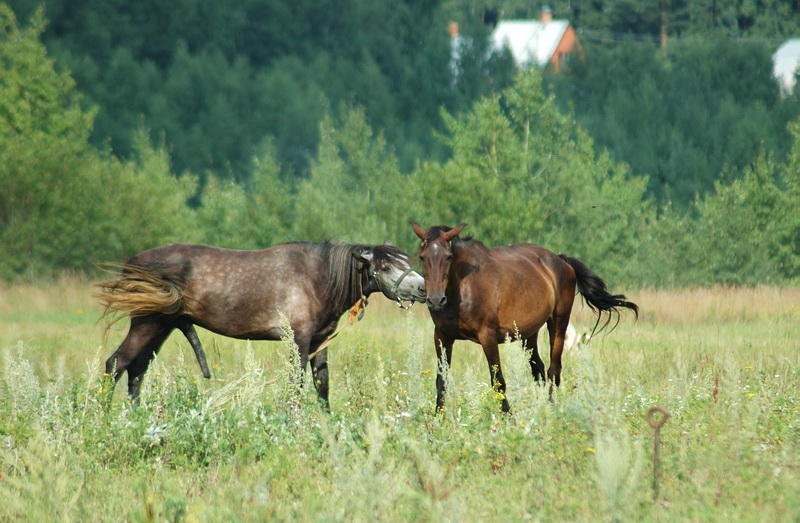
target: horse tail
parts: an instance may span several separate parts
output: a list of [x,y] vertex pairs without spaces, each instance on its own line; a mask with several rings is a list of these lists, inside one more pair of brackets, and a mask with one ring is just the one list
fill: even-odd
[[633,311],[637,320],[639,310],[637,305],[627,299],[624,294],[611,295],[608,290],[606,282],[598,276],[583,262],[576,258],[561,254],[558,256],[574,269],[577,278],[578,290],[590,307],[598,316],[597,323],[592,331],[593,335],[605,314],[606,319],[600,330],[606,327],[611,321],[612,315],[616,316],[619,323],[620,308],[626,308]]
[[121,269],[117,278],[94,285],[100,290],[93,296],[100,301],[104,309],[103,317],[109,316],[114,317],[112,323],[127,315],[134,317],[154,314],[175,315],[183,310],[185,297],[183,277],[177,267],[159,264],[137,263],[130,262],[123,264],[107,264],[107,266]]

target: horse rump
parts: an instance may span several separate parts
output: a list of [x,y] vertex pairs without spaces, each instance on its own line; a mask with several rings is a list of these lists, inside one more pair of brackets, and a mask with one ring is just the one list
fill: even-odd
[[[192,347],[205,378],[211,377],[205,354],[192,322],[186,318],[179,317],[183,311],[185,298],[185,271],[183,265],[152,262],[136,262],[130,261],[124,264],[109,263],[105,266],[119,270],[116,278],[96,284],[99,289],[94,295],[104,307],[103,317],[111,317],[108,327],[128,314],[131,318],[156,315],[176,317],[170,328],[179,328],[184,334]],[[118,351],[107,361],[107,372],[111,373],[117,362]],[[134,385],[133,398],[138,394],[138,385]]]

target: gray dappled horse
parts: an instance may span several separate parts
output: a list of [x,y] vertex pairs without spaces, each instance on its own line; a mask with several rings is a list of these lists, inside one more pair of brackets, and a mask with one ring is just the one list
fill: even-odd
[[[295,242],[260,250],[234,250],[187,244],[170,244],[139,253],[122,265],[118,278],[98,284],[100,291],[97,296],[105,307],[105,314],[122,313],[130,316],[130,328],[123,342],[106,363],[106,371],[118,381],[124,371],[128,372],[128,392],[131,398],[138,398],[142,378],[151,360],[174,329],[181,330],[192,346],[205,377],[211,377],[205,356],[194,326],[198,326],[228,337],[253,340],[280,340],[284,334],[280,314],[284,316],[293,330],[302,369],[306,368],[309,358],[334,332],[341,314],[357,305],[364,306],[369,295],[377,291],[400,303],[424,300],[424,279],[410,268],[407,255],[394,246]],[[322,350],[312,359],[312,371],[319,396],[327,405],[328,395],[327,350]]]

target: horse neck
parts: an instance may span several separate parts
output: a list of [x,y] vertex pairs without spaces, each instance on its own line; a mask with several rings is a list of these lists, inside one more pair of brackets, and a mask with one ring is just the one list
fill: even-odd
[[459,282],[467,273],[472,272],[475,267],[482,265],[488,256],[488,250],[479,242],[460,240],[452,245],[454,257],[450,267],[449,275],[449,279],[455,282]]
[[328,247],[328,251],[324,257],[328,272],[328,285],[325,291],[326,301],[340,314],[353,306],[367,289],[362,287],[363,283],[361,273],[356,266],[356,261],[351,254],[358,245],[333,245]]

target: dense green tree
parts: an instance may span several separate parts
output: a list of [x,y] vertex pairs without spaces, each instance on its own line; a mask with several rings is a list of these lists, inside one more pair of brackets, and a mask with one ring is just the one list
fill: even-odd
[[288,225],[291,221],[293,201],[288,183],[281,178],[280,169],[269,151],[262,157],[254,160],[253,173],[246,186],[233,181],[210,178],[203,191],[201,201],[196,212],[198,220],[198,242],[221,247],[243,249],[259,249],[290,240]]
[[787,261],[781,264],[785,271],[785,277],[795,283],[800,282],[800,213],[796,212],[800,204],[800,120],[796,120],[789,125],[793,138],[793,145],[789,154],[786,164],[781,166],[779,182],[781,187],[785,192],[785,204],[783,208],[785,219],[782,224],[783,228],[781,234],[783,235],[781,251],[787,254]]
[[[164,243],[200,241],[203,232],[198,228],[195,212],[187,203],[198,192],[198,183],[195,177],[188,175],[177,177],[170,171],[170,158],[164,147],[152,147],[146,132],[142,131],[135,135],[133,159],[121,161],[112,156],[103,157],[101,166],[106,174],[96,176],[100,194],[86,197],[85,201],[98,200],[101,206],[98,215],[91,218],[89,226],[79,237],[90,237],[97,243],[110,242],[115,248],[106,253],[100,248],[86,250],[85,256],[76,256],[77,260],[94,263],[124,259],[138,252]],[[75,205],[84,205],[82,200]]]
[[799,205],[797,156],[800,149],[800,128],[796,122],[791,125],[794,142],[787,164],[775,163],[763,150],[751,163],[741,177],[724,177],[715,183],[714,191],[693,201],[691,213],[677,212],[671,208],[663,209],[660,218],[649,229],[641,244],[646,253],[645,258],[651,267],[642,267],[643,281],[656,286],[727,284],[766,284],[797,283],[800,275],[800,217],[796,211]]
[[515,62],[510,52],[493,52],[490,40],[490,27],[485,24],[480,17],[473,14],[462,15],[459,24],[459,37],[451,42],[453,49],[453,59],[450,65],[454,75],[452,96],[458,101],[453,107],[463,111],[476,100],[500,91],[511,84],[516,73]]
[[696,194],[709,192],[724,169],[734,176],[744,169],[762,146],[783,156],[791,140],[785,129],[790,112],[781,108],[792,101],[780,99],[777,86],[772,78],[770,51],[763,43],[707,43],[695,40],[664,57],[655,45],[632,42],[612,47],[594,46],[585,48],[586,60],[575,64],[572,73],[554,79],[560,102],[573,108],[577,118],[602,147],[608,148],[615,159],[629,163],[635,173],[650,175],[650,193],[663,201],[670,199],[685,208]]
[[[704,235],[703,241],[695,243],[693,251],[707,267],[695,267],[693,275],[696,283],[702,283],[711,279],[716,282],[740,284],[777,283],[797,279],[800,235],[797,212],[800,201],[797,196],[779,185],[781,176],[778,166],[762,153],[742,177],[727,184],[717,182],[715,192],[698,201],[697,206],[699,217],[695,225],[697,232]],[[796,179],[796,174],[792,173],[790,177]]]
[[581,257],[619,282],[637,270],[638,238],[655,214],[651,203],[644,199],[646,179],[632,178],[624,167],[613,162],[607,154],[597,155],[590,137],[559,111],[553,96],[545,93],[539,71],[531,70],[517,78],[516,83],[499,97],[487,98],[476,104],[471,112],[458,118],[447,115],[448,133],[445,138],[452,151],[452,159],[443,165],[424,165],[412,179],[422,204],[418,221],[428,224],[468,222],[472,233],[490,246],[519,241],[534,242]]
[[195,54],[190,53],[186,45],[179,45],[161,90],[162,98],[153,99],[158,108],[150,107],[151,120],[168,138],[173,147],[172,154],[174,165],[201,175],[209,171],[225,175],[235,173],[242,178],[253,154],[259,136],[247,132],[254,126],[262,124],[263,113],[258,110],[258,95],[253,92],[253,73],[248,63],[242,59],[231,64],[221,51],[209,48]]
[[[182,0],[169,6],[149,0],[138,2],[82,0],[75,2],[48,0],[44,4],[51,21],[44,40],[60,64],[72,70],[77,83],[89,101],[100,108],[92,137],[94,144],[108,144],[117,155],[127,159],[132,153],[132,131],[143,126],[151,130],[155,139],[167,141],[175,172],[189,170],[203,178],[209,173],[246,180],[253,157],[267,140],[275,145],[278,160],[296,174],[306,174],[308,162],[319,141],[318,125],[325,113],[346,103],[363,106],[373,126],[384,131],[407,171],[420,158],[442,155],[441,146],[431,138],[431,130],[438,125],[438,107],[458,103],[451,95],[450,49],[446,23],[436,2],[377,3],[360,0],[340,2],[257,0],[209,3],[201,0]],[[11,4],[26,15],[32,9],[29,0],[16,0]]]
[[606,41],[611,41],[634,35],[641,40],[659,42],[662,23],[665,27],[669,38],[690,35],[720,38],[733,37],[790,38],[800,30],[800,4],[794,1],[778,0],[743,1],[739,0],[552,0],[537,2],[522,0],[497,0],[489,4],[476,2],[472,0],[452,0],[447,4],[454,8],[467,5],[484,10],[488,5],[507,19],[516,18],[536,19],[543,6],[551,8],[554,17],[568,20],[588,38]]
[[[69,72],[59,72],[39,40],[45,23],[40,12],[21,30],[9,8],[0,5],[0,209],[0,278],[39,275],[61,270],[92,270],[97,262],[122,259],[138,251],[169,241],[192,241],[239,248],[258,248],[293,239],[392,242],[411,252],[418,243],[407,222],[412,219],[426,225],[468,222],[472,233],[489,245],[529,240],[580,257],[614,284],[689,285],[721,283],[797,282],[800,269],[800,126],[797,94],[779,100],[774,89],[757,79],[765,74],[765,49],[748,45],[719,48],[714,55],[722,63],[697,71],[696,63],[710,60],[707,48],[699,44],[665,56],[653,44],[606,48],[605,71],[579,69],[557,96],[548,90],[549,73],[531,70],[518,75],[507,89],[489,89],[465,111],[438,107],[441,123],[426,128],[421,116],[414,125],[435,136],[449,160],[437,161],[420,156],[409,174],[381,122],[401,122],[397,113],[373,119],[382,106],[410,112],[415,98],[399,99],[384,73],[395,55],[365,52],[362,43],[347,43],[348,57],[321,51],[309,63],[290,55],[270,60],[275,70],[261,70],[226,47],[197,46],[188,39],[173,49],[167,69],[161,69],[155,42],[145,63],[137,61],[137,52],[121,47],[106,54],[116,72],[83,68],[89,76],[129,74],[130,84],[103,94],[160,116],[157,135],[187,127],[180,149],[165,138],[153,147],[144,114],[129,113],[126,125],[134,127],[129,153],[120,159],[109,146],[89,142],[96,111],[79,93]],[[685,179],[663,183],[667,197],[659,208],[647,194],[648,178],[637,173],[663,173],[620,162],[616,154],[624,144],[633,160],[655,158],[680,170],[699,174],[707,189],[681,189],[699,194],[678,205],[675,190]],[[580,125],[580,105],[599,100],[603,110],[592,121],[605,131],[591,134]],[[193,152],[196,167],[177,176],[171,170],[170,148]],[[240,117],[250,125],[272,129],[269,134],[248,136],[237,125]],[[775,129],[779,121],[790,121],[787,144],[780,145]],[[295,177],[293,154],[310,165],[307,176]],[[560,108],[559,94],[570,93],[576,117]],[[353,88],[349,103],[332,103],[328,95]],[[235,175],[197,182],[212,167]],[[254,154],[230,159],[238,141]],[[626,91],[610,78],[632,82],[637,88]],[[217,144],[205,149],[205,126]],[[631,147],[625,133],[634,133],[639,147]],[[329,44],[339,37],[330,34],[316,37]],[[429,100],[413,110],[433,111]],[[381,12],[363,5],[360,14]],[[364,74],[350,84],[341,78]]]
[[28,28],[20,29],[13,14],[7,6],[0,4],[0,187],[0,251],[3,255],[0,265],[0,277],[43,274],[64,269],[91,270],[98,262],[117,260],[138,250],[177,237],[177,233],[191,224],[191,216],[185,201],[193,190],[190,178],[180,181],[170,173],[166,155],[142,143],[137,148],[137,159],[124,163],[101,154],[88,143],[95,109],[83,110],[73,81],[68,73],[58,73],[39,40],[44,23],[41,13],[34,16]]
[[13,14],[7,6],[0,5],[0,121],[0,206],[0,251],[4,252],[3,276],[45,269],[62,261],[65,247],[69,251],[68,239],[59,232],[75,233],[84,217],[82,213],[92,213],[92,201],[81,209],[70,209],[73,200],[81,198],[84,187],[82,181],[91,179],[82,156],[88,152],[86,147],[92,116],[80,109],[73,82],[68,75],[55,73],[52,62],[38,40],[43,24],[42,15],[35,16],[29,29],[19,30]]
[[367,123],[363,109],[348,110],[340,124],[335,126],[333,117],[327,116],[321,124],[321,139],[317,158],[312,162],[310,178],[301,182],[297,190],[294,212],[291,218],[292,230],[295,237],[319,241],[331,240],[379,243],[390,238],[389,227],[395,228],[392,212],[395,206],[406,200],[397,190],[403,183],[396,157],[388,152],[385,139],[380,133],[376,137]]
[[[659,60],[655,51],[662,26],[667,29],[669,54],[683,55],[690,36],[706,38],[711,48],[727,53],[734,40],[758,38],[761,44],[775,46],[781,37],[795,34],[800,24],[800,11],[794,1],[762,0],[756,3],[733,0],[645,0],[556,0],[552,2],[497,1],[489,4],[466,0],[379,3],[357,0],[338,2],[255,0],[210,3],[199,0],[180,0],[167,5],[152,1],[44,0],[48,23],[44,41],[61,66],[70,69],[87,102],[99,107],[91,140],[125,159],[134,155],[133,132],[143,127],[151,130],[153,141],[167,143],[174,172],[190,171],[204,179],[209,173],[246,180],[253,158],[267,141],[275,144],[277,161],[296,175],[304,175],[320,138],[318,125],[324,114],[334,114],[344,104],[364,107],[370,126],[382,132],[406,173],[420,160],[443,160],[448,151],[430,135],[443,130],[439,108],[456,113],[469,108],[474,101],[511,85],[513,65],[509,55],[489,53],[487,23],[496,18],[537,17],[544,4],[552,8],[555,17],[570,19],[588,49],[593,42],[612,47],[625,38],[642,46],[651,67]],[[633,144],[636,140],[629,125],[611,119],[605,129],[589,122],[605,100],[598,97],[588,106],[575,102],[577,118],[616,158],[630,163],[636,172],[650,173],[653,186],[671,182],[680,165],[663,157],[683,148],[693,169],[720,172],[720,162],[739,166],[754,153],[753,146],[737,147],[750,131],[733,130],[736,145],[720,150],[708,136],[699,141],[670,126],[658,134],[658,163],[668,174],[655,171]],[[730,109],[719,109],[729,121],[742,121],[744,130],[763,124],[753,114],[743,118],[729,101],[712,94]],[[782,131],[787,121],[768,104],[762,118],[770,128],[766,146],[788,148],[771,142],[774,128]],[[448,19],[460,22],[462,37],[456,45],[458,59],[452,60],[452,43],[446,31]],[[741,71],[741,63],[719,60],[715,54],[690,56],[701,64],[724,63],[727,71]],[[12,0],[10,5],[26,20],[41,0]],[[584,63],[603,74],[610,64],[594,53]],[[634,106],[632,114],[650,115],[657,122],[658,110]],[[660,89],[665,79],[647,69],[641,71]],[[683,102],[676,95],[662,110],[676,112]],[[623,87],[618,97],[624,111],[633,105]],[[619,77],[631,90],[639,86],[635,76]],[[738,77],[763,81],[754,69]],[[696,186],[678,190],[691,198]]]

